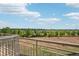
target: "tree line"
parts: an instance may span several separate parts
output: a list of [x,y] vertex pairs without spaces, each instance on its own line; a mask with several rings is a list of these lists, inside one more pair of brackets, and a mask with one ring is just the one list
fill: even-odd
[[17,34],[22,37],[52,37],[65,36],[79,36],[79,30],[60,30],[46,29],[15,29],[17,28],[14,29],[8,27],[0,29],[0,35],[12,35],[10,34],[14,35],[12,34]]

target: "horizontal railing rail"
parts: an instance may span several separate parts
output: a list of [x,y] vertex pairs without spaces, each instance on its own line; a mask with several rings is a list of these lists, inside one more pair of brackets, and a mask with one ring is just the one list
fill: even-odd
[[[55,53],[59,55],[69,55],[69,54],[75,54],[75,53],[79,53],[79,44],[76,44],[76,43],[60,42],[60,41],[49,41],[47,40],[47,41],[46,40],[32,39],[32,38],[21,38],[21,39],[25,39],[25,41],[20,40],[19,42],[21,42],[21,44],[24,44],[24,47],[23,47],[23,45],[20,48],[24,48],[22,49],[23,50],[23,49],[27,49],[28,51],[30,51],[31,54],[30,55],[33,54],[33,55],[43,55],[38,53],[44,53],[44,52],[47,52],[49,55],[52,55],[54,53],[55,54]],[[64,48],[64,49],[63,48],[57,48],[57,47],[50,46],[50,44],[57,44],[57,45],[61,45],[62,47],[65,47],[65,46],[68,47],[68,50]],[[28,54],[26,50],[24,50],[26,52],[22,53],[23,55],[29,55],[29,53]],[[43,46],[43,44],[41,44],[40,42],[45,43],[45,44],[48,44],[48,46]],[[43,51],[42,47],[44,48],[45,51]],[[30,47],[31,47],[31,50],[30,50]],[[32,51],[34,52],[32,53]],[[28,45],[26,46],[26,45]],[[28,48],[29,47],[29,49]],[[69,50],[69,49],[71,49]],[[58,50],[56,51],[56,50]],[[51,52],[49,53],[49,52]],[[26,53],[24,54],[24,53]],[[33,42],[32,41],[33,41]],[[47,49],[47,50],[46,50]],[[61,52],[60,52],[61,51]],[[58,52],[58,53],[57,52]],[[59,52],[60,52],[60,53]],[[68,54],[67,54],[68,53]]]
[[19,36],[17,35],[13,35],[9,36],[0,36],[0,39],[6,39],[13,38],[17,38],[15,37],[19,38]]
[[58,41],[54,41],[42,40],[31,38],[21,38],[19,39],[24,39],[29,40],[42,42],[51,43],[60,44],[72,46],[79,47],[79,44],[77,43],[66,42],[64,41],[65,42]]
[[[74,53],[74,52],[61,49],[60,48],[50,47],[47,46],[48,47],[46,48],[55,49],[63,51]],[[33,46],[33,43],[24,42],[22,43],[32,44]],[[46,46],[42,46],[42,47],[46,47]],[[22,42],[21,40],[20,42]],[[41,46],[40,44],[39,46]]]

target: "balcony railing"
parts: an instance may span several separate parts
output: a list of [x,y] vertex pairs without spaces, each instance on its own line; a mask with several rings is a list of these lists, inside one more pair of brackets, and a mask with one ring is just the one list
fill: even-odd
[[[55,37],[57,38],[51,37],[53,38],[48,40],[47,39],[47,38],[42,39],[44,38],[18,38],[18,36],[14,35],[11,36],[1,36],[0,39],[0,56],[20,56],[18,55],[25,56],[59,56],[74,55],[79,55],[79,42],[75,43],[73,42],[69,43],[71,42],[61,41],[63,39],[61,38],[66,39],[63,37]],[[78,41],[79,37],[75,37],[77,38],[71,37],[74,38],[76,40],[77,39]],[[51,39],[57,39],[59,41],[54,40]],[[68,39],[72,40],[69,36]]]
[[13,35],[11,36],[0,36],[0,56],[15,56],[19,55],[19,46],[18,41],[19,43],[18,38],[18,36],[17,35]]
[[20,55],[23,56],[60,56],[73,55],[79,55],[79,44],[77,43],[70,43],[63,41],[65,42],[57,41],[52,41],[44,39],[44,40],[37,39],[31,38],[20,38],[19,43],[20,41],[19,45],[20,43]]

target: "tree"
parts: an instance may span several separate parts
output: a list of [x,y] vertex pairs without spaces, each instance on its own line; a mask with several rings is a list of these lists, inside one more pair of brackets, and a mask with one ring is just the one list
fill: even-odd
[[8,27],[1,29],[1,32],[4,33],[11,33],[11,29]]

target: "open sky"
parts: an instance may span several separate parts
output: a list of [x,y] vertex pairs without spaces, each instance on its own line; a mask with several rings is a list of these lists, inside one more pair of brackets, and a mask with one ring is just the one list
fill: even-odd
[[79,4],[77,3],[28,3],[30,4],[26,3],[8,3],[8,4],[6,3],[2,4],[4,3],[0,3],[0,28],[6,27],[17,28],[34,28],[39,29],[37,28],[42,29],[79,29]]

